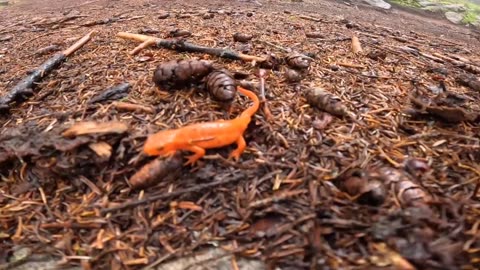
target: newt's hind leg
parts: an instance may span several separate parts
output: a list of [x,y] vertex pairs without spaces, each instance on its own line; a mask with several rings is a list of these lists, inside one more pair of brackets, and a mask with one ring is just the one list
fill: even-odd
[[195,153],[195,154],[188,156],[188,161],[184,163],[185,166],[190,164],[194,165],[198,159],[199,159],[205,155],[205,150],[202,148],[194,145],[190,145],[189,147],[184,150],[186,150],[190,151]]
[[238,161],[238,160],[240,157],[240,156],[244,151],[246,147],[246,143],[244,138],[242,137],[244,136],[240,136],[237,140],[236,142],[237,146],[237,148],[230,153],[229,158],[229,159],[232,158]]

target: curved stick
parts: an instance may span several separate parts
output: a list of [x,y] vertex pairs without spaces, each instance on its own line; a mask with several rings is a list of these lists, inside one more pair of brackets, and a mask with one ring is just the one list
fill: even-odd
[[263,62],[267,59],[260,57],[243,54],[232,50],[223,49],[219,48],[214,48],[202,46],[187,42],[182,39],[174,39],[170,40],[158,38],[146,35],[130,33],[126,32],[119,32],[116,36],[125,39],[135,40],[143,43],[137,47],[130,53],[138,53],[142,49],[151,45],[155,43],[157,47],[161,48],[165,48],[182,52],[191,52],[204,53],[228,59],[237,60],[250,61]]

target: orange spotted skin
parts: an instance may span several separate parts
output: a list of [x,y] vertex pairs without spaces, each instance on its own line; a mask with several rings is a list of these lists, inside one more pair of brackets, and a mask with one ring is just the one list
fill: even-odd
[[246,148],[246,144],[243,135],[249,124],[253,115],[255,114],[259,107],[259,99],[254,93],[238,86],[238,91],[252,99],[253,105],[245,110],[241,115],[234,119],[230,120],[220,120],[212,122],[199,123],[190,125],[177,129],[161,131],[148,137],[144,145],[144,153],[151,156],[173,156],[177,150],[187,150],[195,153],[189,157],[188,160],[184,165],[194,165],[198,159],[202,158],[205,154],[205,149],[218,148],[226,146],[235,143],[237,144],[237,148],[230,153],[229,158],[233,158],[237,160]]

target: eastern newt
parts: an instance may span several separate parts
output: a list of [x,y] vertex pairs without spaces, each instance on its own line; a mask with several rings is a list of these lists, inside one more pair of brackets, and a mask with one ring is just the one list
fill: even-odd
[[177,150],[187,150],[195,153],[188,157],[188,161],[183,165],[195,164],[196,161],[205,155],[205,149],[218,148],[226,146],[235,143],[237,144],[237,148],[230,153],[229,158],[233,158],[237,160],[246,148],[246,144],[243,135],[249,124],[253,115],[257,112],[260,104],[257,95],[250,91],[238,86],[238,91],[249,98],[253,101],[253,105],[248,108],[244,111],[236,118],[229,120],[219,120],[211,122],[198,123],[175,129],[161,131],[148,137],[144,145],[144,153],[150,156],[173,156]]

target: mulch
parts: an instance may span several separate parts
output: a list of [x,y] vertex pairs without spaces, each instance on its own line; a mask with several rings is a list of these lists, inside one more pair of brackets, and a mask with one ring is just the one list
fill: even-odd
[[[112,4],[94,2],[43,16],[12,15],[0,20],[0,93],[3,97],[14,85],[57,52],[66,48],[91,31],[96,31],[91,40],[35,85],[32,94],[0,115],[0,270],[11,266],[7,259],[17,247],[28,247],[35,253],[47,253],[61,257],[65,264],[82,266],[86,269],[139,269],[191,254],[214,244],[236,255],[263,260],[269,268],[296,269],[478,269],[480,265],[479,217],[480,157],[478,86],[480,55],[474,47],[468,48],[455,40],[421,33],[295,11],[277,12],[247,2],[217,7],[177,3],[161,4],[118,1]],[[236,145],[207,150],[207,155],[194,166],[182,166],[180,160],[188,153],[179,153],[171,159],[148,157],[142,153],[143,144],[149,135],[161,130],[180,127],[193,123],[235,118],[252,102],[238,93],[228,110],[200,85],[169,91],[159,88],[151,81],[156,67],[165,61],[196,58],[211,61],[216,66],[258,84],[259,63],[152,47],[145,48],[135,55],[128,54],[140,43],[115,37],[120,32],[140,33],[165,39],[178,30],[189,30],[188,41],[202,46],[232,49],[249,55],[268,58],[274,64],[266,67],[264,105],[258,110],[244,135],[248,147],[237,163],[226,158]],[[281,60],[293,53],[299,53],[311,60],[309,69],[299,71],[301,78],[292,80],[287,77],[291,69]],[[130,179],[147,164],[155,166],[145,186],[134,186]],[[253,36],[245,42],[236,42],[233,37],[237,32]],[[358,37],[361,49],[352,51],[352,36]],[[266,105],[272,117],[265,115]]]

